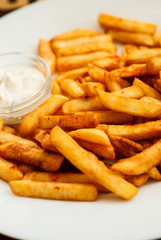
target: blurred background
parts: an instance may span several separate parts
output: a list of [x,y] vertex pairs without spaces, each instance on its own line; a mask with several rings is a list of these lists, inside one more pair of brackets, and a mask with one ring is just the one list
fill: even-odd
[[37,1],[41,1],[39,0],[0,0],[0,17],[1,17],[10,12],[16,9],[24,6]]

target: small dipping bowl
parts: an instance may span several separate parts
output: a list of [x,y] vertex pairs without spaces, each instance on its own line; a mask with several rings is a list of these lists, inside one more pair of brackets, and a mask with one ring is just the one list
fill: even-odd
[[18,68],[35,68],[35,69],[43,74],[45,79],[44,83],[41,89],[38,90],[33,96],[28,98],[21,102],[16,105],[11,106],[7,107],[1,107],[0,105],[0,116],[5,124],[16,124],[20,123],[25,116],[33,110],[39,105],[47,99],[51,94],[51,85],[52,87],[51,74],[50,69],[46,62],[38,56],[34,54],[29,53],[17,52],[12,53],[1,54],[0,57],[0,69],[6,70],[6,71],[11,69]]

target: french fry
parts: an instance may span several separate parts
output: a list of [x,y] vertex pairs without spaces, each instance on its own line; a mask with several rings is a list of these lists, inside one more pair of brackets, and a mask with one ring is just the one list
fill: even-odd
[[150,74],[154,75],[159,73],[160,70],[161,72],[161,56],[159,57],[155,57],[148,59],[147,63],[146,65],[148,74]]
[[49,134],[45,131],[41,129],[37,129],[35,132],[34,137],[34,139],[40,143],[42,147],[42,148],[55,152],[59,153],[58,152],[58,151],[51,142],[50,139]]
[[1,119],[0,117],[0,131],[4,128],[3,121],[2,117]]
[[83,67],[81,68],[76,69],[72,70],[71,70],[64,72],[56,77],[54,80],[58,83],[64,79],[69,78],[75,79],[80,77],[84,77],[87,76],[88,72],[87,67]]
[[161,94],[157,92],[154,88],[151,87],[147,84],[137,78],[135,78],[133,82],[133,85],[140,87],[143,91],[145,95],[156,99],[161,100]]
[[85,93],[79,82],[72,79],[68,79],[70,78],[66,79],[65,79],[61,81],[60,81],[59,85],[60,83],[61,90],[65,92],[71,96],[75,98],[77,98],[84,97],[85,95]]
[[106,110],[104,111],[94,111],[94,113],[99,113],[100,115],[100,124],[121,124],[132,123],[133,121],[133,116],[131,115],[126,114],[110,110]]
[[73,138],[80,146],[89,151],[97,155],[98,156],[113,160],[115,157],[114,149],[110,147],[110,149],[108,145],[98,144],[100,143],[95,143],[87,141],[73,137]]
[[134,50],[130,51],[130,52],[126,57],[125,59],[124,57],[125,62],[127,65],[134,64],[140,64],[147,63],[148,60],[153,57],[161,56],[161,49],[159,48],[149,48],[151,49],[146,49]]
[[160,92],[161,92],[161,78],[160,78],[156,80],[154,84],[155,89]]
[[90,184],[67,183],[46,182],[40,182],[24,180],[20,180],[18,181],[11,181],[10,180],[9,185],[13,193],[19,196],[27,197],[40,198],[50,199],[63,200],[87,201],[95,201],[97,198],[98,192],[97,194],[97,189],[94,185]]
[[143,89],[136,85],[136,86],[134,85],[126,88],[123,88],[123,89],[113,92],[114,95],[126,97],[130,98],[134,98],[138,99],[144,96],[144,92]]
[[[67,46],[65,47],[57,48],[55,47],[54,51],[57,57],[62,57],[66,56],[77,55],[89,53],[99,51],[106,51],[110,53],[116,53],[116,49],[115,45],[111,42],[101,41],[97,41],[99,42],[94,42],[84,43],[80,45]],[[55,44],[57,43],[56,41]]]
[[92,63],[98,67],[103,68],[105,70],[109,70],[107,71],[111,70],[109,71],[116,69],[120,67],[120,57],[116,55],[113,55],[109,56],[105,58],[98,60],[97,60]]
[[155,31],[154,36],[154,38],[156,46],[160,47],[161,45],[161,32],[159,31]]
[[62,112],[65,114],[69,114],[77,112],[86,111],[103,110],[107,109],[101,104],[101,103],[98,98],[99,97],[92,97],[90,98],[86,98],[74,99],[67,102],[63,104],[62,108]]
[[130,157],[142,151],[143,149],[143,147],[138,143],[132,141],[126,138],[125,138],[118,136],[113,135],[109,135],[109,138],[114,148],[115,149],[125,156],[126,157]]
[[95,66],[95,65],[90,63],[90,64],[87,65],[88,69],[88,73],[94,81],[99,82],[104,84],[105,82],[105,72],[107,71],[99,67]]
[[147,181],[149,177],[148,174],[139,174],[141,175],[134,176],[130,176],[126,177],[126,180],[130,182],[136,186],[137,187],[139,187],[145,184]]
[[34,171],[38,170],[37,169],[37,168],[28,164],[24,163],[16,162],[16,164],[22,173],[24,174]]
[[104,131],[97,129],[80,129],[73,131],[67,133],[72,137],[72,138],[84,140],[90,142],[96,143],[104,145],[109,145],[112,149],[113,151],[113,148],[111,145],[110,141],[108,137],[105,133]]
[[52,41],[63,40],[78,38],[83,37],[88,37],[93,36],[101,34],[100,33],[94,30],[88,29],[76,29],[71,31],[65,32],[53,38]]
[[80,83],[93,82],[93,79],[89,76],[85,76],[87,77],[79,77],[78,80]]
[[68,102],[68,98],[64,96],[60,95],[54,95],[50,97],[44,102],[34,110],[25,117],[21,123],[19,127],[19,132],[21,136],[25,137],[31,135],[38,126],[38,120],[39,116],[54,114],[67,100]]
[[113,81],[109,80],[111,81],[107,80],[106,83],[106,87],[109,92],[121,91],[122,88],[121,88],[120,84],[116,81],[115,80]]
[[127,175],[137,175],[145,173],[150,169],[155,166],[158,165],[161,160],[161,140],[160,140],[154,144],[150,147],[144,150],[140,153],[136,154],[136,155],[129,158],[119,160],[119,161],[112,166],[112,169],[120,172]]
[[154,33],[156,29],[156,25],[155,24],[151,24],[138,21],[135,21],[128,19],[117,17],[106,14],[100,14],[99,17],[98,22],[104,27],[108,28],[112,28],[120,30],[132,32],[145,33],[150,34],[154,34]]
[[11,162],[8,161],[0,157],[0,178],[7,182],[13,180],[18,180],[23,178],[23,174],[17,166]]
[[62,128],[76,129],[87,128],[94,128],[99,124],[100,120],[100,114],[98,113],[85,113],[85,112],[81,114],[75,114],[59,116],[44,116],[39,118],[39,127],[44,129],[48,128],[50,129],[56,126],[60,126]]
[[23,179],[26,180],[30,180],[40,182],[53,182],[70,183],[84,183],[91,184],[95,185],[98,189],[99,192],[108,192],[108,190],[104,188],[104,187],[93,181],[84,174],[82,173],[58,173],[40,172],[37,171],[33,172],[29,172],[26,174],[25,175]]
[[51,71],[51,74],[54,74],[55,70],[56,62],[56,58],[51,48],[50,44],[51,43],[46,40],[42,39],[40,39],[39,42],[38,50],[39,54],[39,56],[45,60],[49,66]]
[[109,54],[105,51],[99,51],[95,52],[86,54],[70,56],[62,57],[57,58],[57,67],[58,71],[65,71],[74,69],[83,67],[87,65],[89,63],[96,60],[107,57],[108,55]]
[[112,135],[124,137],[134,141],[150,139],[157,138],[159,138],[161,134],[161,122],[159,121],[151,121],[149,122],[131,125],[112,125],[100,124],[95,128],[100,129],[106,131],[108,135]]
[[102,84],[98,82],[85,82],[81,84],[81,88],[82,87],[84,91],[86,96],[90,97],[94,97],[98,95],[96,93],[97,91],[98,90],[104,90],[105,92],[105,86]]
[[142,145],[143,149],[145,149],[151,146],[152,144],[152,142],[145,140],[140,140],[142,141],[137,142]]
[[154,47],[155,45],[155,41],[153,35],[142,33],[130,32],[114,30],[108,30],[108,33],[112,36],[113,40],[115,40],[122,43],[127,43],[139,45],[143,45],[151,47]]
[[16,160],[16,161],[29,164],[30,166],[30,164],[37,167],[47,171],[57,171],[60,167],[63,161],[64,157],[61,155],[56,153],[52,153],[40,148],[35,144],[37,146],[31,146],[27,143],[29,142],[24,143],[24,144],[20,142],[7,142],[1,145],[0,146],[0,156],[4,157],[6,159]]
[[54,95],[63,95],[60,87],[58,83],[54,80],[53,83],[51,93]]
[[105,81],[109,80],[113,80],[117,81],[117,79],[127,77],[143,76],[147,74],[146,64],[132,64],[132,65],[118,69],[112,70],[114,71],[106,72],[105,75]]
[[2,130],[5,132],[12,134],[16,134],[16,130],[12,127],[5,125],[3,125]]
[[[69,51],[67,49],[68,47],[70,52],[72,50],[71,48],[72,46],[74,50],[77,45],[79,47],[86,44],[90,47],[89,43],[90,44],[101,42],[112,43],[112,39],[110,35],[108,34],[99,34],[99,35],[87,37],[82,37],[74,39],[63,40],[59,41],[52,41],[51,44],[52,47],[55,52],[58,50],[65,48],[67,50],[65,51]],[[76,52],[75,54],[77,54]],[[82,54],[81,52],[80,54]]]
[[148,176],[153,179],[156,180],[161,181],[161,175],[157,168],[158,167],[152,167],[148,172]]
[[88,177],[102,185],[109,190],[115,193],[119,196],[125,199],[129,199],[135,196],[137,192],[137,190],[134,186],[106,167],[103,162],[99,161],[97,157],[96,156],[80,147],[70,136],[58,127],[56,127],[51,130],[50,137],[52,142],[57,149],[75,166],[88,176]]
[[150,118],[154,118],[158,116],[161,111],[161,107],[160,105],[151,103],[147,104],[144,102],[140,100],[132,99],[126,97],[118,96],[112,93],[105,92],[100,90],[97,91],[99,99],[103,105],[107,108],[112,110],[129,114],[131,114],[134,116],[138,116]]

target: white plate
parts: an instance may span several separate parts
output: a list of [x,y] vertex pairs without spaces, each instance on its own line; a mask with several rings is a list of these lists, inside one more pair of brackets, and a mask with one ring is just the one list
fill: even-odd
[[[139,192],[135,198],[129,201],[125,201],[111,194],[101,196],[98,201],[90,203],[82,202],[75,202],[55,201],[17,197],[12,194],[7,184],[0,180],[0,232],[4,234],[22,239],[31,240],[77,240],[90,239],[95,240],[116,239],[120,240],[149,239],[153,239],[161,236],[161,225],[160,221],[161,207],[161,183],[153,182],[147,184],[139,189]],[[82,0],[78,1],[74,0],[60,0],[52,1],[43,1],[21,9],[1,18],[0,23],[0,53],[12,51],[25,51],[36,52],[38,40],[42,38],[50,39],[55,35],[77,27],[99,29],[99,26],[97,22],[98,14],[102,12],[149,22],[157,23],[161,30],[161,17],[160,13],[161,5],[161,0],[133,0],[135,1],[124,0],[120,1],[116,0]]]

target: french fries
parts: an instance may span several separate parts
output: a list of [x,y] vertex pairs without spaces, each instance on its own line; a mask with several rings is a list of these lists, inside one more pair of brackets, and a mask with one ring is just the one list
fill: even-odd
[[[143,186],[150,178],[161,181],[161,93],[161,32],[156,30],[156,25],[112,16],[100,13],[98,21],[104,29],[104,34],[88,29],[77,29],[55,36],[50,40],[40,39],[38,46],[39,54],[49,64],[52,74],[56,72],[56,76],[52,76],[53,83],[52,90],[52,96],[25,117],[19,126],[5,126],[0,118],[0,178],[8,182],[11,189],[18,196],[64,200],[89,201],[96,201],[99,192],[105,193],[112,192],[124,199],[130,199],[137,194],[137,187]],[[113,40],[128,44],[124,45],[121,56],[117,56],[115,43]]]
[[136,154],[136,155],[129,158],[119,160],[119,161],[112,166],[112,169],[120,172],[124,174],[131,175],[137,175],[145,173],[150,169],[158,164],[161,160],[161,140],[160,140],[154,144],[150,147],[146,149],[140,153]]
[[85,97],[83,96],[85,96],[85,93],[79,82],[72,79],[65,79],[60,82],[60,86],[63,91],[67,93],[71,96],[75,98]]
[[96,156],[80,147],[71,137],[58,127],[55,127],[51,132],[50,136],[52,142],[57,149],[74,165],[83,172],[90,178],[102,185],[109,190],[115,193],[121,197],[125,199],[129,199],[135,196],[137,192],[137,190],[134,185],[131,184],[109,169],[100,161],[98,159]]
[[63,40],[72,39],[82,37],[88,37],[92,36],[99,35],[99,32],[95,31],[96,30],[86,29],[74,29],[76,30],[69,31],[61,34],[53,38],[52,41]]
[[98,113],[90,113],[86,112],[88,113],[75,114],[59,116],[44,116],[39,118],[39,127],[43,129],[49,128],[50,129],[56,126],[60,126],[62,128],[76,129],[87,128],[94,128],[99,124],[100,120],[100,114]]
[[134,141],[151,139],[155,138],[159,138],[161,133],[161,121],[157,120],[159,121],[152,121],[138,124],[130,125],[113,125],[99,124],[96,129],[100,129],[108,132],[106,134],[113,135],[124,137]]
[[112,36],[113,40],[115,40],[122,43],[127,43],[139,45],[143,45],[151,47],[154,47],[156,43],[155,44],[155,40],[153,36],[154,35],[133,32],[129,32],[114,30],[108,30],[108,33]]
[[32,112],[25,117],[21,123],[19,127],[19,132],[21,136],[25,137],[31,135],[33,132],[38,126],[38,118],[41,116],[45,115],[52,114],[59,110],[59,109],[63,104],[64,102],[68,101],[68,98],[64,96],[60,95],[53,95],[44,102]]
[[156,99],[161,100],[161,94],[157,92],[154,88],[151,87],[147,84],[137,78],[135,78],[133,82],[133,85],[140,87],[143,91],[145,95]]
[[97,194],[97,189],[94,185],[88,184],[69,183],[65,183],[45,182],[39,182],[23,180],[18,180],[20,181],[11,181],[10,180],[9,185],[13,193],[19,196],[27,197],[42,198],[49,199],[64,200],[85,201],[95,201],[97,198],[98,192]]
[[125,31],[132,32],[145,33],[149,34],[153,34],[154,33],[156,29],[156,25],[154,24],[145,23],[143,22],[135,21],[123,18],[113,16],[106,14],[102,14],[102,12],[99,16],[98,22],[103,26],[107,28],[112,28]]
[[153,74],[154,75],[159,73],[160,70],[161,72],[161,57],[156,57],[152,58],[147,61],[147,65],[145,66],[147,66],[147,70],[148,74]]
[[8,161],[0,157],[0,179],[4,179],[3,180],[8,182],[9,181],[22,179],[23,178],[23,174],[17,166],[11,162]]
[[54,182],[71,183],[84,183],[91,184],[95,185],[98,189],[99,192],[108,192],[108,190],[104,188],[104,187],[93,181],[84,174],[80,173],[54,173],[33,171],[34,172],[30,172],[26,173],[23,179],[26,180],[30,180],[40,182]]
[[86,54],[70,56],[61,57],[57,58],[57,64],[56,64],[58,71],[65,71],[74,69],[83,67],[87,65],[87,64],[92,62],[93,61],[104,58],[108,56],[108,52],[104,51],[99,51],[95,52]]
[[86,98],[74,99],[67,102],[63,104],[62,109],[63,113],[65,114],[69,114],[77,112],[86,111],[100,110],[104,110],[107,109],[103,106],[98,98],[99,97],[92,97],[90,98]]
[[154,118],[158,116],[161,111],[161,106],[157,104],[149,103],[148,105],[144,102],[140,100],[132,99],[126,97],[118,96],[112,93],[105,92],[100,90],[98,90],[97,93],[98,93],[98,97],[101,103],[107,108],[115,111],[122,112],[127,114],[131,114],[135,116],[140,116],[150,118]]

